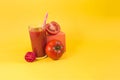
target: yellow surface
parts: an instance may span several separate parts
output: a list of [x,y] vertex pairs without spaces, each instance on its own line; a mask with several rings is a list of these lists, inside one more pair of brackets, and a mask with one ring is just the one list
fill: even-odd
[[[118,0],[0,0],[0,80],[120,80],[120,1]],[[49,17],[47,21],[48,22],[52,21],[52,20],[56,21],[60,24],[62,29],[66,34],[66,40],[67,50],[60,60],[55,61],[49,58],[38,60],[37,61],[32,63],[28,63],[24,60],[24,56],[27,51],[31,51],[31,46],[28,31],[28,25],[36,25],[40,24],[40,26],[43,22],[43,19],[46,12],[50,13],[49,14]]]

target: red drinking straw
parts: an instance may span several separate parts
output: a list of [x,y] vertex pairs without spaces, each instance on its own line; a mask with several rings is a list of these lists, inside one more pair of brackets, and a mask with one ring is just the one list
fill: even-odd
[[43,24],[42,25],[43,30],[46,23],[48,17],[48,13],[46,13]]

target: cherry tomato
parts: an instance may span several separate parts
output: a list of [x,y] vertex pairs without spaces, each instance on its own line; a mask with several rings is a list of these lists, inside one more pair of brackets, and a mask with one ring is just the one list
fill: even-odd
[[62,43],[60,42],[62,41],[57,40],[53,40],[47,43],[49,44],[46,45],[46,49],[45,50],[47,55],[51,58],[55,60],[59,59],[63,54],[64,52],[64,47]]
[[53,35],[59,33],[60,31],[60,26],[57,22],[53,21],[51,23],[47,23],[45,26],[45,28],[48,33]]
[[36,54],[33,52],[27,52],[25,56],[25,60],[28,62],[33,62],[36,58]]

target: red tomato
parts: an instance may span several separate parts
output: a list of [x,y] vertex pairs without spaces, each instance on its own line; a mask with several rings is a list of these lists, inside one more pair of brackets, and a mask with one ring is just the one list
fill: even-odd
[[50,34],[54,34],[52,35],[59,33],[60,31],[60,26],[57,22],[53,21],[51,23],[47,23],[45,26],[46,31]]
[[51,58],[55,60],[59,59],[63,54],[64,52],[64,47],[62,43],[60,42],[62,41],[57,40],[53,40],[47,43],[49,44],[46,45],[46,49],[45,50],[47,55]]

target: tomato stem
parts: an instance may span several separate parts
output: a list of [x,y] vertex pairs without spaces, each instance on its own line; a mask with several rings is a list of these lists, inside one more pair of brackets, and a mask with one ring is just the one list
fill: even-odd
[[56,47],[55,45],[55,50],[60,50],[61,48],[61,46],[57,45]]

